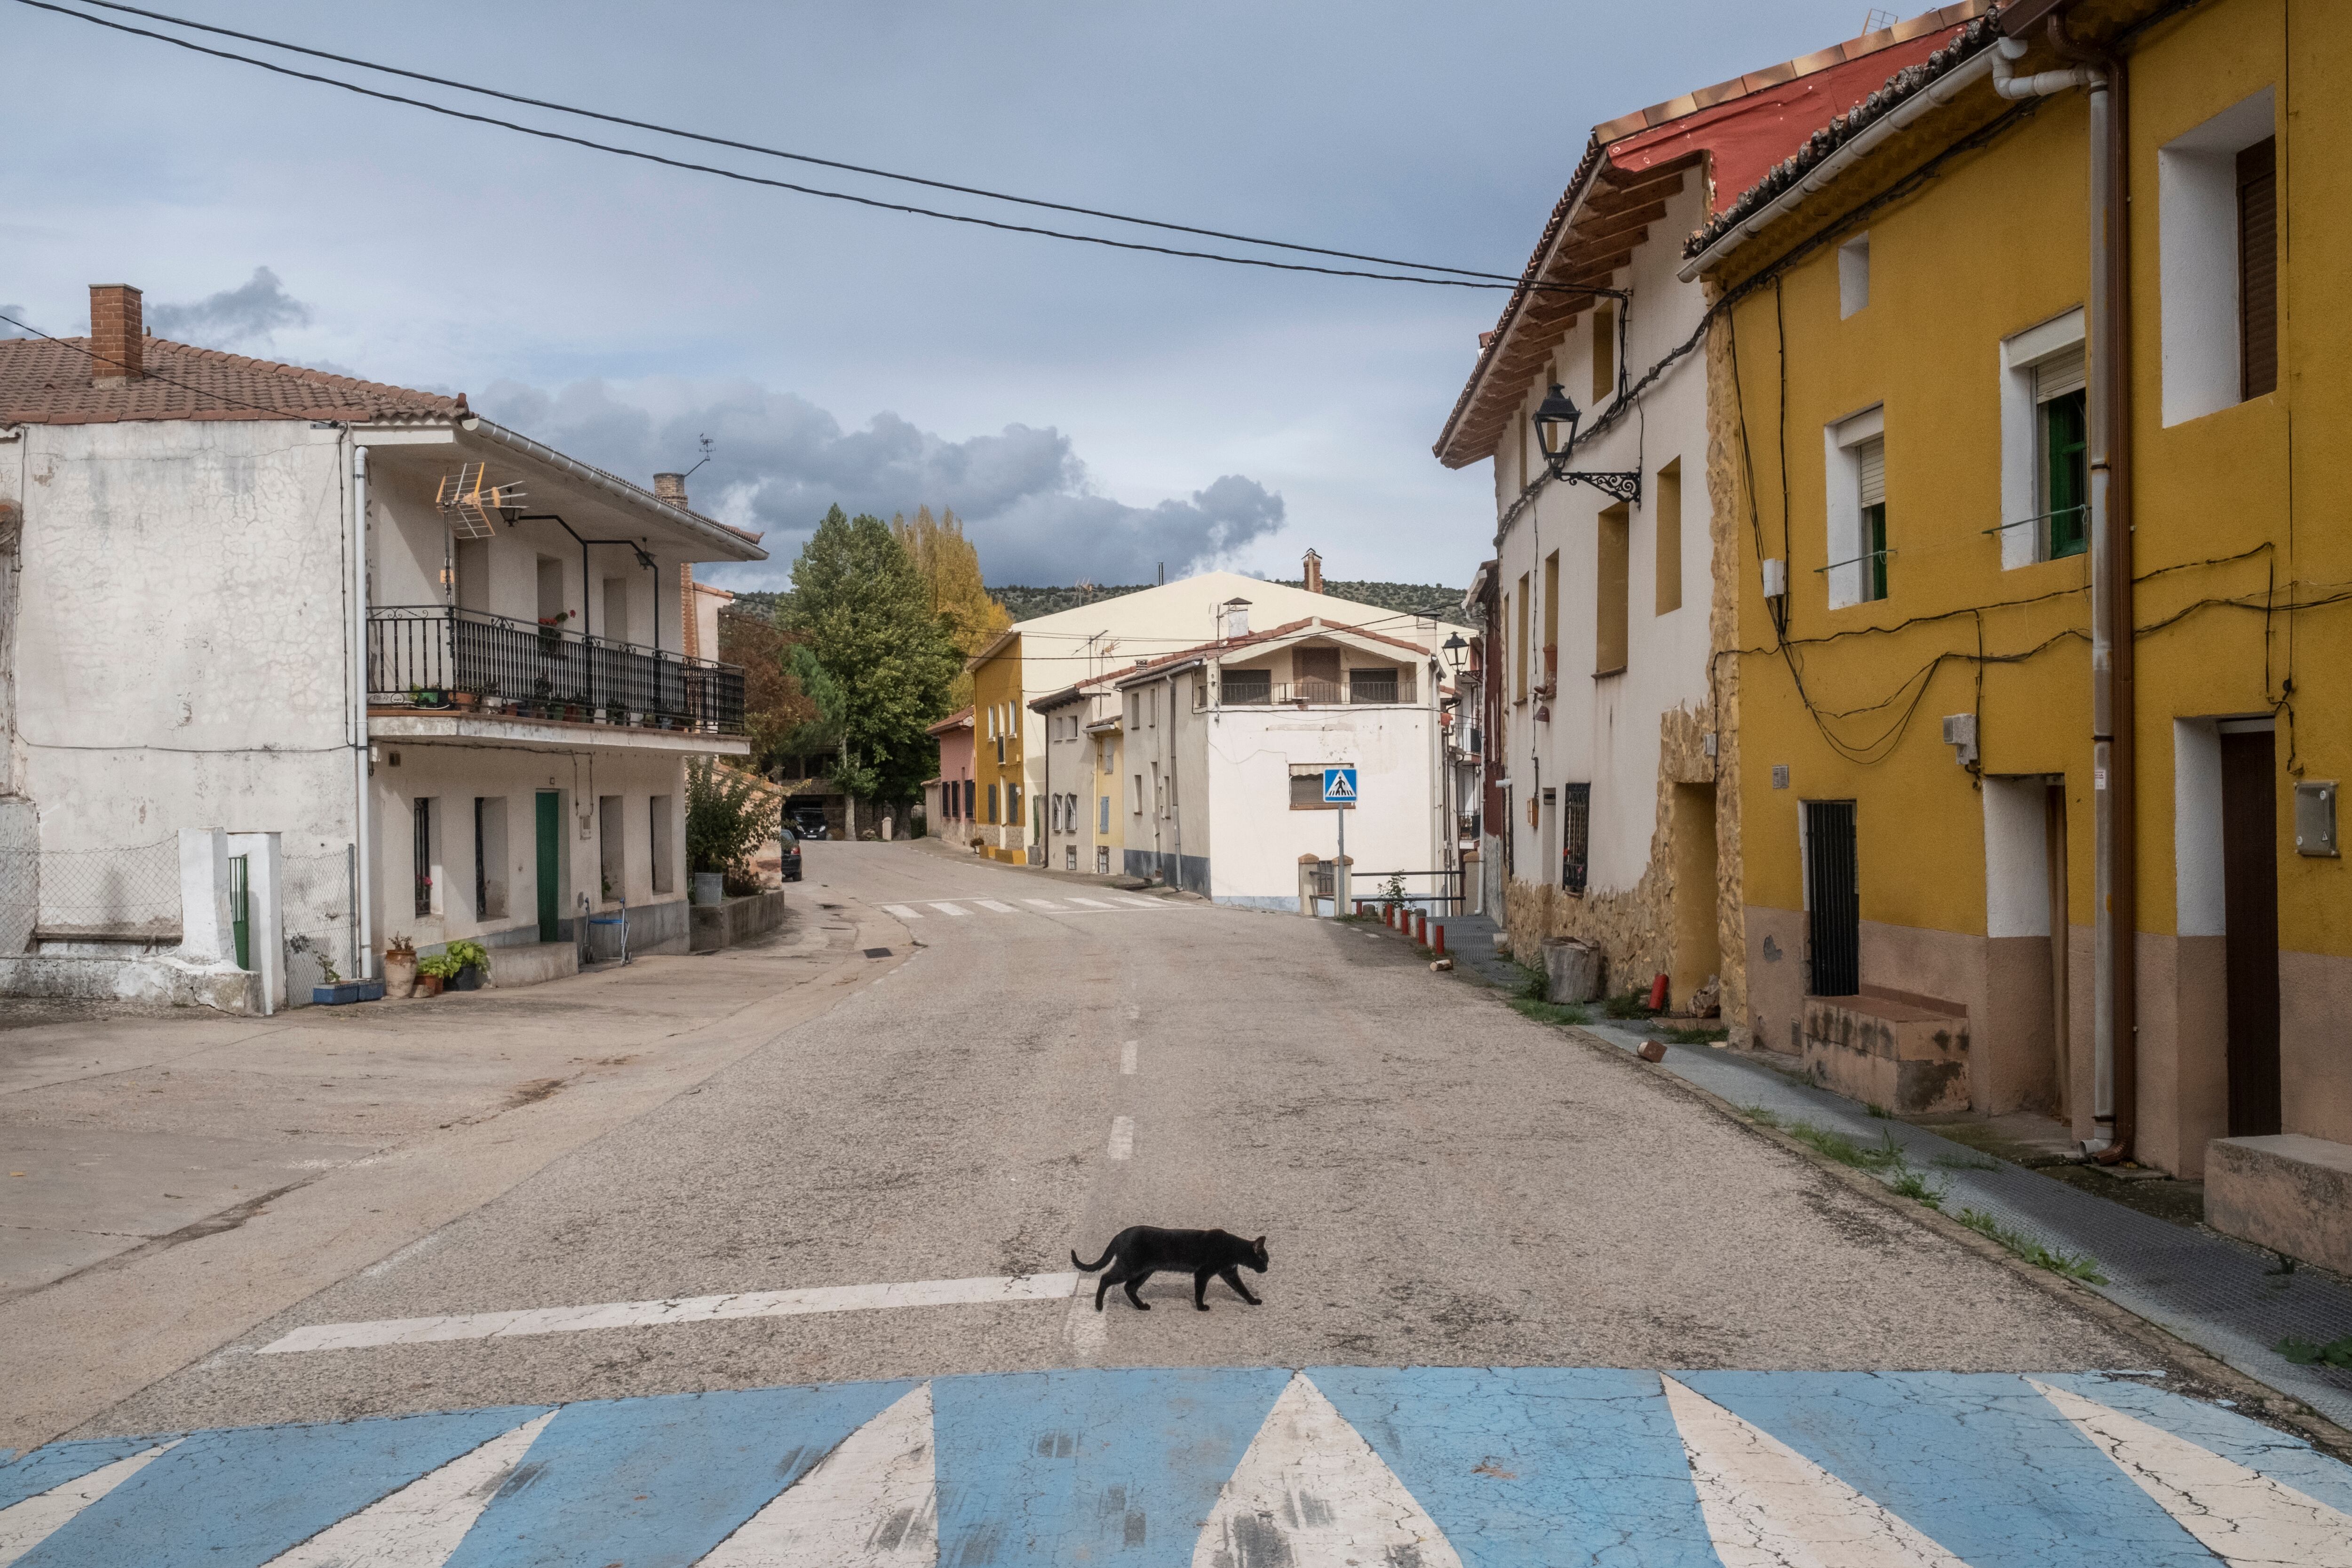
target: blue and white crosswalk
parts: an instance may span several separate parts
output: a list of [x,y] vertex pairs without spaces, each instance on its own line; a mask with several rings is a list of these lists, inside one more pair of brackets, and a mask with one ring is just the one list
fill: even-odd
[[836,1565],[1093,1564],[1215,1568],[1589,1564],[1636,1568],[2059,1568],[2089,1552],[2140,1568],[2352,1566],[2352,1468],[2231,1412],[2123,1376],[1338,1367],[1303,1369],[1090,1370],[736,1391],[54,1444],[0,1468],[0,1568],[833,1568]]

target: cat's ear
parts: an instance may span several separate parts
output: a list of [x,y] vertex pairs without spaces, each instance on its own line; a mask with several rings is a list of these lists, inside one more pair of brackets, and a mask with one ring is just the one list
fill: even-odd
[[1261,1235],[1254,1243],[1255,1247],[1262,1252],[1265,1249],[1266,1237]]

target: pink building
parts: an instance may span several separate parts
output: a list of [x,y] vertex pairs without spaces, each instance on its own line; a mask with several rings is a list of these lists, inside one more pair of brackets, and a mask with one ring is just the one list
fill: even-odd
[[928,732],[938,740],[940,750],[940,774],[924,784],[925,831],[960,845],[970,842],[975,804],[974,755],[974,723],[972,708],[967,707],[929,728]]

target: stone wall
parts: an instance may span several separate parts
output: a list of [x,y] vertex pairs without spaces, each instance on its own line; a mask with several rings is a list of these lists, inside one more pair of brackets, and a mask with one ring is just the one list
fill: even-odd
[[1747,552],[1754,547],[1745,514],[1746,497],[1740,480],[1736,399],[1727,319],[1719,318],[1709,326],[1706,342],[1708,430],[1706,472],[1713,569],[1710,610],[1710,684],[1717,729],[1717,753],[1716,757],[1719,946],[1721,953],[1722,1016],[1735,1045],[1750,1046],[1747,930],[1742,840],[1740,661],[1739,613]]

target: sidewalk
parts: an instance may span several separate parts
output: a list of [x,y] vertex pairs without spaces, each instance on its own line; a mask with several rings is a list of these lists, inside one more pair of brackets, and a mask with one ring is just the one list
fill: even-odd
[[[2352,1426],[2352,1371],[2294,1364],[2274,1349],[2285,1337],[2324,1342],[2352,1333],[2352,1289],[2325,1272],[2305,1268],[2284,1274],[2272,1253],[2203,1228],[2168,1223],[1900,1120],[1874,1117],[1860,1104],[1810,1084],[1758,1053],[1667,1044],[1659,1068],[1743,1110],[1758,1109],[1782,1124],[1804,1123],[1842,1135],[1867,1151],[1890,1139],[1912,1171],[1942,1187],[1941,1209],[1956,1216],[1971,1210],[2052,1251],[2092,1259],[2104,1280],[2088,1287],[2273,1388],[2295,1397],[2340,1426]],[[1510,991],[1519,983],[1514,964],[1493,950],[1494,921],[1475,915],[1448,920],[1448,951],[1456,957],[1456,974]],[[1580,1027],[1589,1037],[1633,1053],[1657,1037],[1635,1024],[1597,1021]]]

